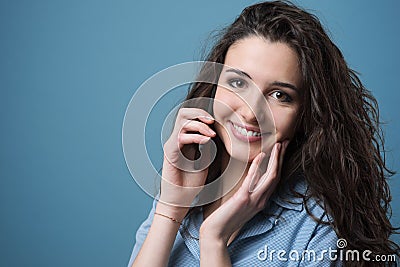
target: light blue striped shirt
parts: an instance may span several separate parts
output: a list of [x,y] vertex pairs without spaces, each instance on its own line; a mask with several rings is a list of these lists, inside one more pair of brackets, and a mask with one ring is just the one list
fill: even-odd
[[[338,237],[331,226],[317,223],[307,213],[302,200],[290,194],[287,187],[282,195],[272,195],[264,210],[256,215],[244,225],[239,234],[228,247],[231,260],[233,266],[341,266],[340,260],[333,261],[340,256],[336,253]],[[199,230],[203,220],[203,214],[201,208],[185,218],[177,234],[169,260],[169,266],[200,266]],[[154,215],[156,202],[154,201],[152,209],[148,217],[139,228],[136,235],[136,242],[129,262],[130,266],[141,248],[151,224]],[[318,218],[328,221],[328,219],[324,211],[315,200],[309,199],[307,206],[310,212]],[[294,189],[303,195],[307,190],[305,179],[299,179]],[[153,254],[157,257],[157,250]]]

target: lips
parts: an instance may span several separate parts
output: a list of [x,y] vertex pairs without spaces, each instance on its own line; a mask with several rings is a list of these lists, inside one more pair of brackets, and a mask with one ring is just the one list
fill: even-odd
[[240,133],[245,136],[261,136],[261,133],[259,131],[249,130],[243,127],[239,126],[238,125],[233,123],[234,128]]
[[234,136],[238,139],[242,141],[249,142],[255,142],[261,140],[261,138],[263,134],[261,134],[260,130],[254,127],[248,126],[239,125],[230,121],[229,120],[229,124],[232,132]]

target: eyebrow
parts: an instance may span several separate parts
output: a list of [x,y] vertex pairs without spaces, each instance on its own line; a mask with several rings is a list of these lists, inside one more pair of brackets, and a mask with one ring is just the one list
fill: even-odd
[[225,71],[226,72],[232,72],[237,74],[241,76],[245,76],[252,80],[251,76],[245,72],[238,69],[230,68]]
[[293,90],[298,93],[300,93],[300,91],[297,87],[292,84],[283,82],[276,81],[270,84],[270,85],[274,86],[285,87]]
[[[297,87],[292,84],[278,81],[277,81],[270,83],[270,86],[274,86],[285,87],[293,90],[297,92],[298,93],[300,93],[300,91]],[[225,71],[226,72],[232,72],[237,74],[241,76],[245,76],[252,80],[253,80],[251,76],[245,72],[238,69],[230,68]]]

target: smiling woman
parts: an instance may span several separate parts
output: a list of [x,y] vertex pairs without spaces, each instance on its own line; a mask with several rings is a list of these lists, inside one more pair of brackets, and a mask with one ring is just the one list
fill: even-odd
[[[391,175],[380,149],[384,145],[380,133],[377,104],[375,98],[366,90],[353,70],[348,67],[340,51],[327,35],[316,17],[287,2],[276,1],[261,3],[247,7],[231,25],[227,27],[207,58],[207,62],[224,65],[217,71],[216,84],[197,82],[192,85],[186,100],[208,97],[213,99],[212,110],[182,105],[176,117],[173,132],[164,145],[161,191],[148,218],[137,232],[137,239],[129,265],[136,266],[256,266],[307,265],[329,266],[334,265],[365,266],[374,261],[375,265],[394,265],[393,255],[399,255],[399,247],[389,239],[394,230],[387,216],[391,198],[386,178]],[[193,160],[200,149],[213,140],[217,145],[217,155],[209,167],[190,172],[177,167],[181,152]],[[227,181],[238,181],[228,193],[213,202],[194,207],[196,196],[203,187],[221,178]],[[386,255],[387,262],[379,261]]]
[[[267,99],[274,120],[276,129],[275,138],[277,143],[292,139],[296,130],[296,124],[301,102],[299,89],[301,77],[296,53],[285,43],[271,42],[262,37],[250,36],[237,42],[228,49],[224,63],[226,67],[221,72],[219,85],[216,92],[215,99],[225,103],[229,108],[219,105],[214,108],[215,118],[219,123],[215,125],[218,134],[225,146],[226,151],[234,158],[240,158],[244,151],[250,150],[250,155],[246,161],[250,162],[262,151],[267,151],[265,147],[260,147],[261,135],[248,137],[246,129],[258,133],[269,132],[260,128],[267,125],[265,121],[268,117],[266,106],[261,103]],[[230,143],[230,136],[234,137],[241,142]],[[231,148],[237,152],[232,155]],[[261,90],[261,94],[257,94],[256,90]]]

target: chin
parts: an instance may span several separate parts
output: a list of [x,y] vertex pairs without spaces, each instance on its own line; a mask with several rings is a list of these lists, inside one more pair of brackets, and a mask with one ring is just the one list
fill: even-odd
[[242,150],[239,150],[239,149],[235,151],[228,151],[229,156],[234,159],[241,162],[247,163],[251,163],[254,159],[260,152],[256,152],[250,151],[249,154],[248,154]]

